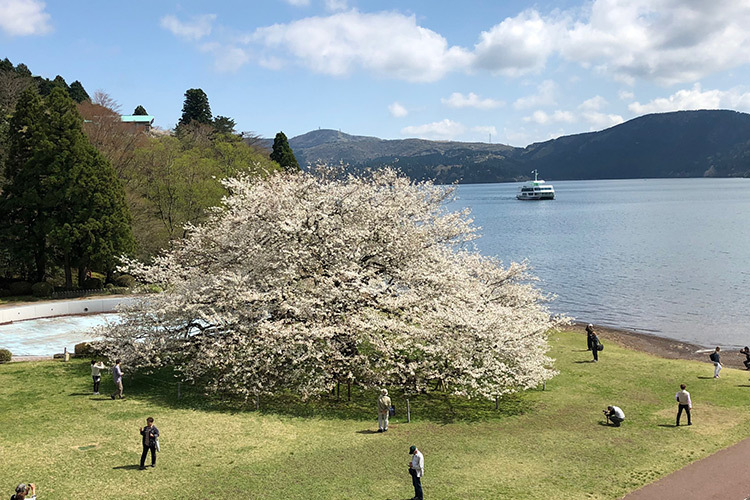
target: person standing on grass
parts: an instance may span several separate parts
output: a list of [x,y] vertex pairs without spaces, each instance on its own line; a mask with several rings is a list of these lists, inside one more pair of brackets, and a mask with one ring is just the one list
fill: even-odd
[[92,359],[91,362],[91,373],[93,381],[93,395],[99,395],[99,387],[101,379],[101,371],[107,368],[101,361],[97,362]]
[[596,333],[595,333],[592,328],[590,335],[591,341],[590,339],[592,350],[593,356],[593,360],[594,362],[598,362],[598,357],[600,341]]
[[740,353],[745,355],[746,358],[744,362],[743,362],[747,370],[750,370],[750,347],[746,346],[744,348],[740,350]]
[[423,494],[421,482],[421,478],[424,473],[424,458],[421,452],[417,448],[416,446],[412,445],[409,452],[412,455],[412,459],[409,465],[409,472],[412,478],[415,495],[412,500],[423,500]]
[[36,485],[33,483],[26,484],[22,483],[16,487],[16,493],[11,496],[11,500],[23,500],[27,499],[32,500],[36,500]]
[[684,409],[687,416],[688,421],[688,425],[692,425],[691,420],[691,413],[692,403],[691,399],[690,394],[686,389],[685,383],[680,385],[681,390],[675,394],[675,398],[678,403],[678,411],[676,421],[676,426],[680,426],[680,421],[681,415]]
[[391,400],[388,395],[388,391],[384,388],[383,388],[377,402],[378,410],[378,423],[379,427],[378,432],[386,432],[388,429],[389,417],[389,413],[391,405]]
[[142,444],[143,448],[139,470],[145,470],[145,462],[148,452],[151,451],[151,467],[155,467],[156,461],[156,449],[159,431],[153,424],[154,420],[152,417],[147,417],[147,426],[140,429],[140,433],[142,436]]
[[115,365],[112,369],[112,373],[114,382],[116,387],[116,391],[111,395],[111,399],[114,400],[115,396],[119,396],[120,399],[124,399],[123,392],[122,375],[122,371],[120,366],[121,360],[116,358]]
[[714,371],[714,378],[720,378],[719,373],[722,368],[720,357],[720,353],[721,347],[717,346],[714,353],[713,352],[710,356],[711,361],[714,363],[715,370]]
[[592,346],[593,342],[593,336],[596,336],[595,335],[592,324],[588,324],[586,327],[587,339],[587,350],[592,352],[593,348]]

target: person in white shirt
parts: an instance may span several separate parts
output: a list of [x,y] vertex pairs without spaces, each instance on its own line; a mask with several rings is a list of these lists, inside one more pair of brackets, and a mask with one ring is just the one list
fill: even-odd
[[678,411],[676,421],[676,426],[680,426],[680,420],[683,409],[686,413],[688,421],[688,425],[692,425],[691,420],[691,415],[692,403],[691,399],[690,394],[686,389],[685,383],[680,385],[681,390],[675,394],[675,398],[678,403]]
[[619,407],[610,405],[606,410],[603,410],[608,424],[611,422],[614,426],[619,427],[625,418],[624,412]]
[[16,494],[12,495],[11,500],[36,500],[36,485],[33,483],[26,484],[22,483],[16,487]]
[[386,389],[382,388],[381,391],[381,396],[377,399],[378,413],[378,423],[379,427],[378,432],[385,432],[388,430],[389,418],[389,413],[391,405],[391,400]]
[[410,500],[423,500],[423,493],[421,483],[421,478],[424,473],[424,458],[421,452],[417,448],[416,446],[412,445],[409,452],[412,456],[412,459],[409,465],[409,472],[412,477],[412,480],[415,492],[415,496]]
[[91,360],[91,373],[93,381],[93,394],[98,396],[99,392],[99,387],[101,379],[101,371],[106,369],[106,366],[100,361]]

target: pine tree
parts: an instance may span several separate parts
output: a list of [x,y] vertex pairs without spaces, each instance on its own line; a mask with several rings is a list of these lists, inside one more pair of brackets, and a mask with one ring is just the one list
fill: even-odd
[[69,89],[69,94],[72,99],[78,103],[91,100],[90,97],[80,82],[81,81],[76,80],[70,85]]
[[207,94],[201,89],[188,89],[185,93],[185,98],[182,111],[182,115],[178,124],[178,128],[189,124],[195,121],[204,124],[209,124],[213,121]]
[[139,116],[143,116],[148,115],[147,111],[146,110],[142,105],[138,105],[133,111],[133,115]]
[[52,228],[50,187],[43,182],[49,175],[48,166],[40,153],[41,146],[50,149],[55,145],[48,143],[46,135],[46,119],[43,101],[32,86],[22,92],[11,120],[8,142],[8,155],[5,165],[5,183],[0,194],[0,237],[14,267],[21,274],[34,281],[43,281],[46,275],[49,256],[47,236]]
[[280,132],[276,134],[273,145],[272,152],[270,156],[271,160],[275,161],[283,168],[287,171],[299,171],[300,169],[299,165],[289,144],[287,138],[283,132]]

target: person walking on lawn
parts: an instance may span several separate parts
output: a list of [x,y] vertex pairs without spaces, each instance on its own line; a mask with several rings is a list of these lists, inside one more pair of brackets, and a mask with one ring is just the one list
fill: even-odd
[[122,375],[122,371],[120,366],[121,360],[116,358],[115,365],[112,369],[112,373],[114,382],[116,387],[116,391],[111,394],[111,399],[114,400],[115,396],[119,396],[120,399],[124,399],[123,392]]
[[145,470],[145,462],[148,452],[151,451],[151,467],[155,467],[156,461],[157,444],[159,435],[159,430],[153,425],[154,419],[151,417],[147,417],[147,426],[140,429],[140,433],[142,436],[142,442],[143,448],[139,470]]
[[106,369],[106,366],[100,361],[98,362],[92,359],[91,362],[91,373],[93,381],[93,395],[99,395],[99,387],[101,379],[101,371]]
[[747,370],[750,370],[750,347],[746,346],[744,348],[740,350],[740,353],[745,355],[746,359],[743,362]]
[[585,329],[587,334],[587,350],[592,352],[593,348],[593,337],[595,334],[593,328],[593,324],[588,324]]
[[720,378],[719,373],[722,368],[720,356],[720,352],[721,348],[717,346],[714,353],[713,352],[710,356],[711,361],[714,363],[715,370],[714,371],[714,378]]
[[388,429],[389,417],[389,413],[391,405],[391,400],[386,389],[383,388],[377,402],[378,408],[378,423],[379,427],[378,432],[386,432]]
[[421,482],[421,478],[424,473],[424,458],[421,452],[417,448],[416,446],[412,445],[409,452],[412,456],[412,459],[409,465],[409,472],[412,477],[412,479],[415,495],[411,500],[423,500],[423,494]]
[[675,398],[678,403],[678,411],[676,419],[676,426],[680,426],[680,421],[681,415],[684,409],[687,416],[688,421],[688,425],[692,425],[691,418],[691,413],[692,403],[691,399],[690,394],[686,389],[685,383],[680,385],[681,390],[675,394]]

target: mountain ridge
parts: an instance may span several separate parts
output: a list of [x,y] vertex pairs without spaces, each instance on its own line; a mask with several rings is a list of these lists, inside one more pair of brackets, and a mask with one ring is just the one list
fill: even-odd
[[519,181],[528,178],[531,170],[538,169],[549,180],[641,178],[659,177],[750,176],[750,114],[729,110],[696,110],[644,115],[603,130],[570,135],[531,144],[523,148],[506,145],[476,142],[436,141],[415,138],[389,139],[347,134],[337,130],[319,129],[291,138],[289,142],[300,164],[307,165],[323,162],[331,164],[343,163],[352,169],[390,165],[398,167],[411,178],[446,183],[458,182],[469,183]]

